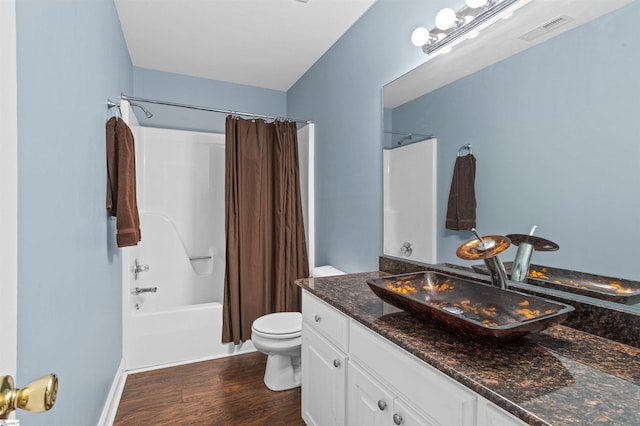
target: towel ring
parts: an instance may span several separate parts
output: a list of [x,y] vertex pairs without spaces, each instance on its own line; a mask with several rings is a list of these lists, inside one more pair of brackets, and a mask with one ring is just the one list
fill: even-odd
[[107,101],[107,105],[109,110],[113,108],[115,108],[114,115],[117,120],[119,118],[122,119],[122,114],[121,107],[119,103],[116,103],[109,99]]
[[467,156],[468,154],[472,154],[472,151],[471,144],[466,144],[459,148],[457,155],[459,158],[464,150],[468,150]]

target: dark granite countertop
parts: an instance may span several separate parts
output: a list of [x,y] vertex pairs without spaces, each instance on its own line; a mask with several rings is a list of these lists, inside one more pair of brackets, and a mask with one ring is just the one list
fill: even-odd
[[297,281],[300,286],[392,342],[518,417],[532,425],[583,425],[587,424],[640,425],[640,349],[561,325],[555,326],[541,333],[501,344],[470,340],[423,321],[405,312],[389,312],[388,306],[367,287],[366,279],[388,276],[383,272],[371,272],[331,277],[302,279]]

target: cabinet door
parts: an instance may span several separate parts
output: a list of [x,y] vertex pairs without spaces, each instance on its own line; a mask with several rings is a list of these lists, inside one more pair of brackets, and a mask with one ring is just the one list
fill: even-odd
[[393,389],[396,397],[425,413],[438,424],[449,426],[476,426],[477,394],[466,388],[451,378],[360,324],[353,321],[350,324],[350,366],[352,360],[362,366],[366,366],[367,371],[375,372],[375,377],[388,388]]
[[524,426],[526,423],[505,411],[485,398],[479,397],[478,412],[478,426]]
[[303,322],[302,347],[302,418],[308,426],[345,426],[346,362],[346,356],[317,333]]
[[419,414],[409,407],[400,399],[396,399],[394,403],[393,421],[393,425],[410,426],[438,426],[438,423]]
[[347,394],[348,402],[347,417],[349,426],[391,426],[393,417],[393,408],[394,396],[386,390],[376,381],[354,363],[350,363],[348,368],[347,381]]

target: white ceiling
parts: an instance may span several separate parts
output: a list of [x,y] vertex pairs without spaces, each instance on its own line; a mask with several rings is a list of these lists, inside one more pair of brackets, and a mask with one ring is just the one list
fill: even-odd
[[228,82],[286,91],[330,48],[376,0],[114,0],[128,49],[134,66]]

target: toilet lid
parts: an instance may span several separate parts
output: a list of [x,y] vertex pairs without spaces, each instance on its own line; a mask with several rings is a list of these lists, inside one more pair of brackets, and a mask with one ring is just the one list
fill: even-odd
[[302,317],[300,312],[279,312],[265,315],[255,320],[253,324],[252,328],[257,331],[264,334],[279,335],[291,334],[300,332],[302,328]]

